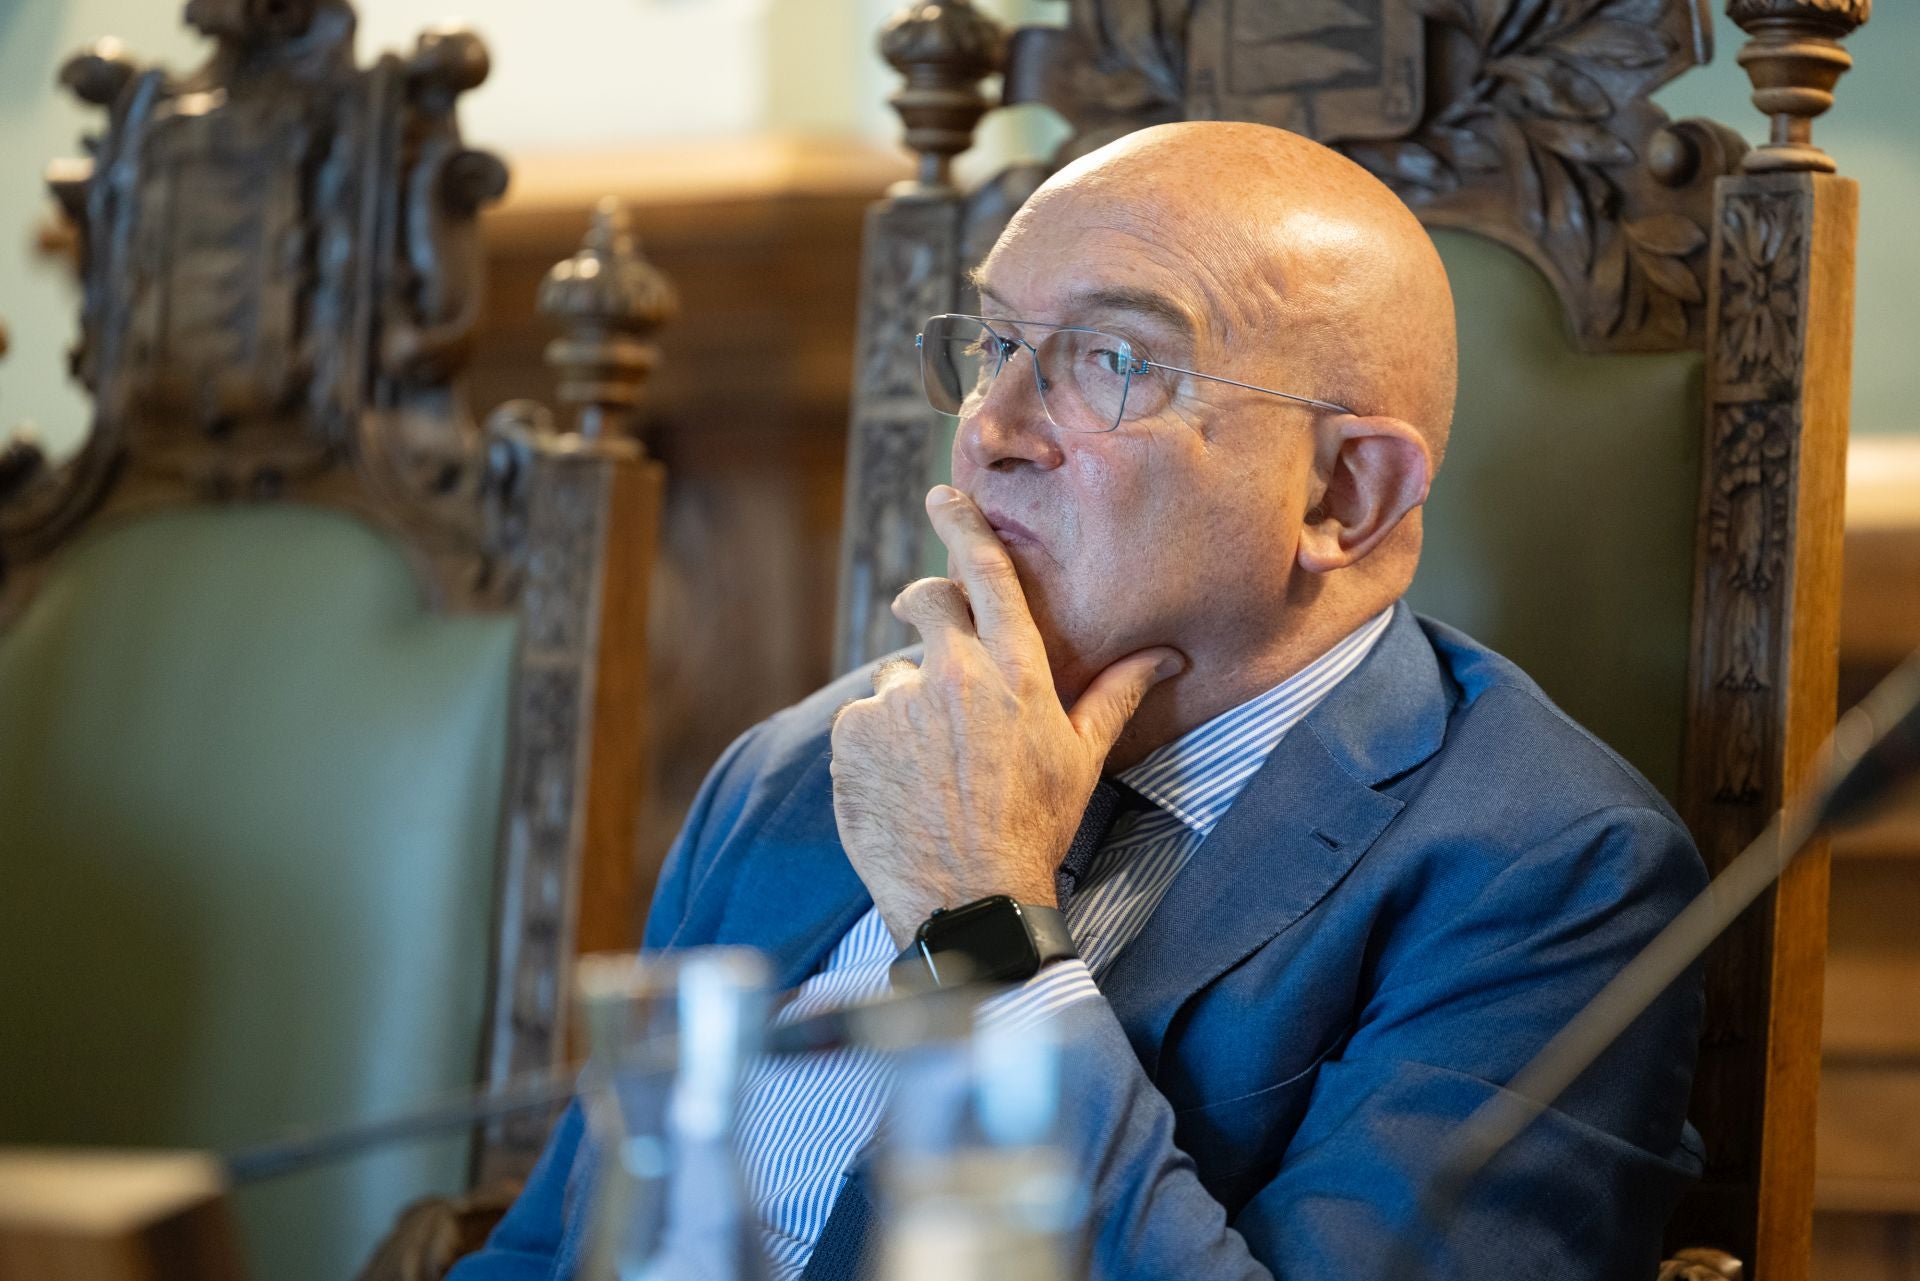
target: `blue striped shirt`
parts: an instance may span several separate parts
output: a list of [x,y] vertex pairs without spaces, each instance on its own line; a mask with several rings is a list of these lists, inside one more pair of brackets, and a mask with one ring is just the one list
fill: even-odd
[[[1117,777],[1153,804],[1119,817],[1065,909],[1080,958],[1052,965],[1020,988],[987,1001],[978,1017],[1016,1027],[1036,1023],[1075,1001],[1099,998],[1098,978],[1140,931],[1175,879],[1281,739],[1364,660],[1391,620],[1390,609],[1368,621],[1294,676],[1163,746]],[[761,1063],[744,1082],[739,1121],[739,1156],[776,1281],[800,1278],[828,1217],[845,1173],[871,1138],[884,1110],[887,1081],[884,1061],[873,1052],[853,1049],[800,1059]],[[784,1022],[887,994],[895,946],[878,910],[869,910],[841,940],[778,1016]]]

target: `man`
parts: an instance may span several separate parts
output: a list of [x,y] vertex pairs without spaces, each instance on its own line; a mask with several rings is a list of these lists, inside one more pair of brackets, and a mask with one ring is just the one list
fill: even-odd
[[[1063,170],[1018,213],[977,275],[985,318],[935,318],[921,341],[931,399],[959,416],[952,484],[928,496],[953,577],[912,584],[894,606],[925,638],[924,656],[854,674],[748,733],[714,769],[661,880],[647,934],[650,947],[742,942],[768,949],[798,1012],[885,990],[896,951],[923,935],[987,950],[948,923],[982,912],[1033,930],[1032,960],[990,1017],[1060,1019],[1100,1063],[1074,1082],[1077,1154],[1091,1182],[1092,1272],[1106,1278],[1319,1278],[1377,1276],[1460,1121],[1492,1095],[1703,883],[1686,831],[1653,790],[1500,658],[1400,605],[1420,554],[1420,507],[1446,446],[1456,377],[1451,296],[1432,244],[1390,191],[1332,151],[1264,126],[1196,122],[1135,133]],[[1679,984],[1484,1174],[1429,1262],[1449,1275],[1652,1276],[1662,1224],[1697,1164],[1682,1138],[1701,996]],[[762,1076],[743,1102],[741,1154],[778,1274],[850,1278],[868,1238],[862,1152],[877,1119],[870,1070],[851,1059],[830,1073]],[[459,1279],[566,1274],[578,1248],[580,1209],[565,1202],[580,1126],[568,1120],[515,1212]],[[1125,783],[1137,803],[1106,830],[1087,799]],[[1062,904],[1070,941],[1046,936]]]

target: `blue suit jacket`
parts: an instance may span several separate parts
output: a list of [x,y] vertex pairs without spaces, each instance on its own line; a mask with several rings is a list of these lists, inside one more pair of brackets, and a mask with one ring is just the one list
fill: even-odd
[[[1105,996],[1066,1013],[1100,1066],[1075,1078],[1073,1131],[1091,1181],[1092,1273],[1111,1278],[1351,1278],[1375,1276],[1459,1121],[1491,1095],[1705,883],[1702,865],[1678,817],[1632,769],[1562,713],[1511,663],[1402,606],[1368,659],[1278,746],[1099,985]],[[1697,976],[1677,985],[1491,1167],[1450,1227],[1439,1274],[1612,1280],[1653,1276],[1663,1224],[1699,1164],[1684,1120],[1702,1001]],[[827,729],[834,708],[871,688],[862,671],[763,723],[732,746],[706,781],[663,873],[646,934],[649,947],[747,943],[770,952],[782,986],[798,985],[871,903],[837,841],[830,796]],[[577,1111],[565,1118],[527,1190],[484,1251],[455,1270],[455,1281],[568,1276],[584,1218],[567,1193],[581,1135]],[[842,1195],[865,1195],[857,1172]]]

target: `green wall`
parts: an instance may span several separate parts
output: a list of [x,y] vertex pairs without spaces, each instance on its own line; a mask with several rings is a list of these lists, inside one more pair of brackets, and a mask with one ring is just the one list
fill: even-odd
[[[1853,429],[1861,434],[1920,433],[1920,364],[1913,347],[1920,330],[1920,241],[1909,225],[1914,210],[1920,207],[1920,95],[1914,84],[1914,68],[1920,65],[1920,7],[1911,0],[1880,0],[1868,25],[1847,42],[1856,66],[1838,83],[1836,107],[1814,123],[1814,140],[1836,158],[1841,172],[1860,181],[1862,190],[1855,333]],[[1743,33],[1724,17],[1716,0],[1714,63],[1686,74],[1659,95],[1657,100],[1675,117],[1708,116],[1732,125],[1756,143],[1766,132],[1765,119],[1751,106],[1749,81],[1733,59],[1744,42]]]

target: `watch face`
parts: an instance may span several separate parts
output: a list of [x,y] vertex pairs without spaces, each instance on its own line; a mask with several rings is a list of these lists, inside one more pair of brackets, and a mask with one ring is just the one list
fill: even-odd
[[[926,924],[921,939],[942,987],[959,981],[997,982],[1030,977],[1039,968],[1039,955],[1017,903],[1008,896],[996,896],[939,914]],[[964,980],[956,972],[960,965],[970,967]]]

